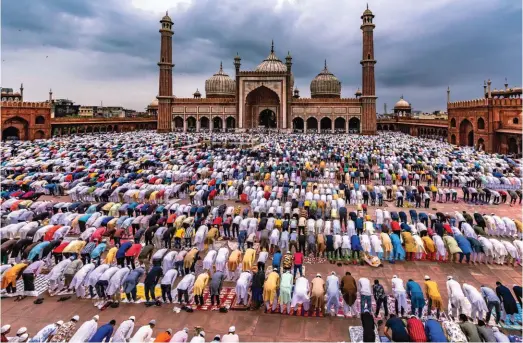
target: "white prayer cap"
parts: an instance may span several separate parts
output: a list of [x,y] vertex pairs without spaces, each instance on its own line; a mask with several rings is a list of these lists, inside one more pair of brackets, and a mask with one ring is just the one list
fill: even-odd
[[205,337],[205,332],[203,331],[201,331],[200,334],[201,337]]
[[187,333],[189,332],[189,330],[186,326],[183,330]]
[[166,330],[168,333],[172,335],[172,329],[170,328],[167,330]]
[[429,280],[430,278],[430,276],[426,275],[424,277],[425,280]]
[[135,316],[131,316],[130,318],[129,316],[129,319],[134,321],[135,320]]
[[322,274],[318,273],[317,272],[316,277],[321,277],[321,275]]
[[77,315],[76,315],[72,317],[72,320],[79,321],[80,317]]
[[22,334],[19,338],[19,341],[22,342],[26,341],[29,337],[30,336],[26,333]]
[[99,317],[100,316],[97,315],[93,316],[92,320],[93,319],[96,321],[100,320],[99,319]]
[[332,270],[331,275],[336,275],[336,273],[337,272],[333,271]]
[[235,326],[231,326],[229,329],[229,332],[235,332]]
[[155,320],[151,320],[149,323],[149,325],[156,325],[156,321]]
[[397,278],[397,275],[393,275],[392,279],[393,278]]
[[448,280],[450,280],[454,278],[452,276],[448,276],[447,279]]
[[1,328],[1,332],[2,334],[5,333],[10,330],[11,326],[12,325],[7,325],[9,324],[2,326]]
[[17,331],[16,335],[21,335],[27,332],[27,328],[26,327],[22,327]]
[[55,323],[55,324],[60,326],[63,325],[63,321],[61,320],[60,320]]

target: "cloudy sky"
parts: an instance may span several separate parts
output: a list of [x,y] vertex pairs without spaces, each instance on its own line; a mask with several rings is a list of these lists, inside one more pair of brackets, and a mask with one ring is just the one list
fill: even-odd
[[[38,101],[47,99],[49,87],[53,90],[55,98],[68,98],[83,105],[118,105],[141,110],[156,96],[158,87],[157,77],[159,54],[159,20],[167,9],[174,22],[174,92],[177,97],[191,97],[196,88],[204,90],[204,80],[217,71],[221,60],[228,75],[234,75],[233,58],[237,51],[242,58],[242,69],[253,69],[269,54],[271,38],[275,41],[276,54],[283,60],[289,50],[293,57],[293,69],[302,97],[309,97],[309,82],[321,69],[326,58],[330,70],[342,81],[344,97],[352,97],[357,87],[361,85],[361,44],[360,17],[367,2],[357,0],[100,0],[18,0],[2,2],[1,23],[2,33],[2,86],[16,88],[24,82],[26,99]],[[432,111],[445,108],[446,90],[450,84],[452,101],[481,97],[483,80],[491,77],[494,87],[502,87],[506,76],[510,85],[522,85],[522,7],[520,1],[504,0],[369,0],[369,7],[375,14],[375,46],[378,111],[382,111],[385,102],[390,110],[402,94],[418,110]]]

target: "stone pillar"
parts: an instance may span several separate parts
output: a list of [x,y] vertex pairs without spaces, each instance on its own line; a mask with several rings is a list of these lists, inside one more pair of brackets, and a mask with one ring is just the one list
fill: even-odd
[[322,132],[321,131],[321,120],[318,120],[317,123],[318,123],[317,126],[318,133]]
[[349,122],[348,118],[345,122],[345,132],[348,133],[349,133]]
[[307,120],[304,120],[304,133],[306,133],[308,128],[307,127]]
[[212,134],[214,127],[214,125],[213,120],[212,117],[209,123],[209,129]]
[[335,131],[335,121],[333,120],[331,120],[331,130],[333,134]]
[[183,131],[184,133],[187,132],[187,119],[185,119],[183,125]]
[[196,132],[200,132],[201,126],[200,120],[197,120],[196,123]]

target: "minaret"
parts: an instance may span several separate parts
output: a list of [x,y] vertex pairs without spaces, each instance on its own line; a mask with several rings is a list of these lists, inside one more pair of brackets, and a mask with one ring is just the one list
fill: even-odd
[[484,87],[483,85],[484,91],[484,97],[487,98],[487,84],[485,79],[484,81]]
[[286,129],[291,130],[292,125],[291,124],[291,119],[290,115],[291,111],[291,105],[293,98],[293,89],[294,85],[290,83],[292,83],[292,57],[289,50],[286,59],[286,65],[287,69],[286,84],[287,86],[286,91],[286,95],[287,103],[286,105],[287,121],[285,124],[283,121],[283,116],[282,119],[281,127]]
[[487,84],[487,98],[490,98],[488,99],[492,98],[491,89],[491,81],[492,80],[488,79]]
[[172,125],[172,99],[173,95],[172,82],[172,69],[174,65],[172,62],[172,38],[173,34],[172,27],[173,22],[166,11],[166,15],[160,20],[161,26],[159,31],[161,35],[160,56],[160,62],[158,62],[159,70],[159,89],[157,98],[158,100],[158,108],[157,131],[160,132],[170,132]]
[[21,97],[20,101],[23,102],[23,94],[24,90],[23,83],[21,83],[20,89],[20,93]]
[[376,134],[377,127],[376,118],[376,106],[375,81],[374,66],[377,62],[374,58],[374,54],[373,33],[375,26],[373,22],[374,15],[369,9],[367,4],[367,8],[361,17],[362,21],[361,29],[363,34],[363,40],[362,59],[360,63],[362,66],[362,95],[360,99],[362,107],[362,115],[361,132],[365,135],[372,135]]
[[448,86],[447,91],[447,103],[450,103],[450,86]]
[[508,82],[507,78],[505,78],[505,82],[504,87],[505,85],[505,91],[508,91]]
[[51,88],[49,91],[49,103],[52,103],[53,99],[53,93]]

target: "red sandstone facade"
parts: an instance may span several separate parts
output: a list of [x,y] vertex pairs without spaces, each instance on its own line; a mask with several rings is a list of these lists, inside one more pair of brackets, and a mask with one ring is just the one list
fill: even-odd
[[505,84],[505,90],[499,90],[490,91],[490,80],[485,88],[485,98],[466,101],[448,102],[448,124],[449,128],[448,137],[449,142],[463,146],[473,146],[491,153],[514,154],[520,155],[522,151],[522,107],[521,88],[509,88]]
[[1,103],[1,116],[2,134],[1,139],[4,140],[16,137],[21,140],[47,139],[51,137],[51,108],[50,103],[46,102],[3,101]]
[[148,110],[158,112],[158,132],[177,131],[196,131],[205,130],[218,131],[235,130],[240,132],[261,127],[275,129],[285,132],[297,131],[338,132],[362,133],[368,135],[376,134],[376,101],[374,68],[375,64],[373,34],[375,26],[373,22],[374,14],[367,7],[362,16],[362,58],[360,62],[362,69],[362,91],[358,90],[353,98],[341,98],[341,83],[327,68],[326,62],[324,69],[311,83],[311,98],[300,98],[298,89],[294,87],[294,77],[292,73],[292,58],[289,52],[283,62],[275,55],[273,43],[269,56],[254,70],[240,70],[242,60],[238,55],[234,58],[235,76],[233,80],[222,69],[206,82],[206,98],[202,98],[200,92],[196,91],[193,98],[177,98],[172,95],[172,20],[166,14],[161,21],[161,39],[160,50],[158,103],[151,103]]

